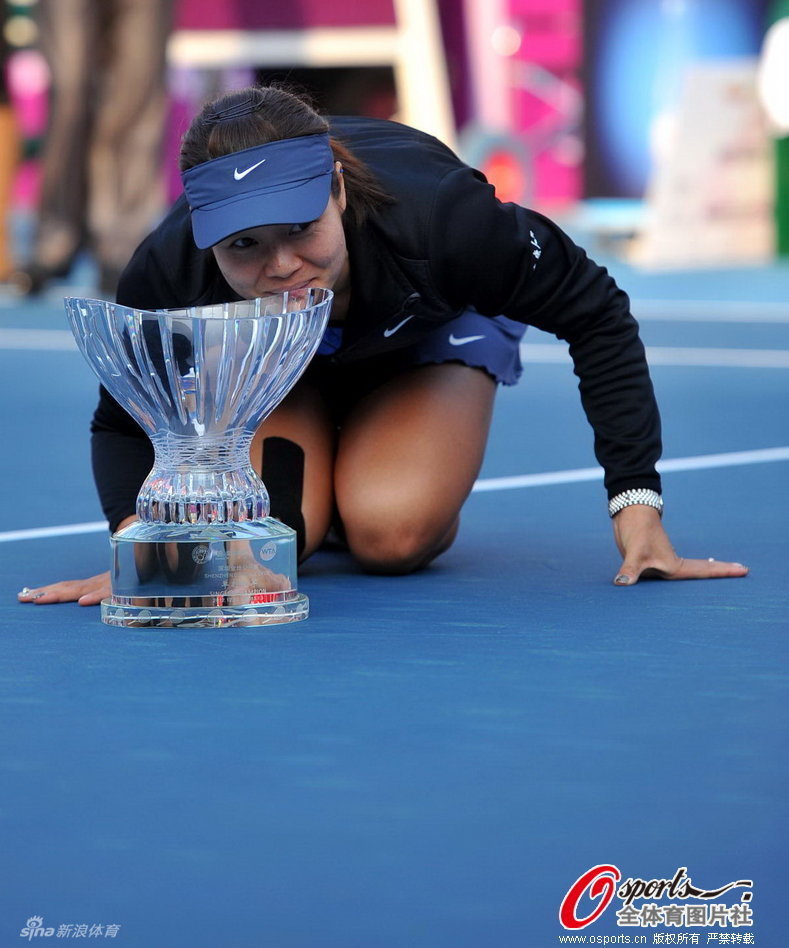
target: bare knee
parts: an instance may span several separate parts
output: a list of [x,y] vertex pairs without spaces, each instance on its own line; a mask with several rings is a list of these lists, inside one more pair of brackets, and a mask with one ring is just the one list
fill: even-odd
[[448,529],[430,524],[402,520],[392,523],[378,517],[375,521],[357,525],[345,523],[346,534],[350,550],[365,571],[378,574],[402,575],[423,569],[435,558],[449,548],[454,540],[458,529],[457,521]]

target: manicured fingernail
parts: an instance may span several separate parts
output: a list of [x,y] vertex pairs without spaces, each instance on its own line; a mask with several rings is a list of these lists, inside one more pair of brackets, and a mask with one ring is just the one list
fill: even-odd
[[19,598],[23,598],[34,601],[44,596],[46,594],[43,592],[33,592],[30,588],[25,587],[17,594]]
[[626,585],[630,584],[630,577],[625,574],[619,574],[615,579],[615,584],[622,585]]

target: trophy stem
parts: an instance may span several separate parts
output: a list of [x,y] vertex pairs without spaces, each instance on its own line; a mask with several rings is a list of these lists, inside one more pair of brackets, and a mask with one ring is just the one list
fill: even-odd
[[270,513],[269,497],[264,484],[250,465],[249,450],[253,434],[246,429],[232,429],[219,435],[182,435],[167,431],[154,434],[151,438],[155,453],[154,467],[143,484],[137,499],[137,515],[143,522],[192,525],[253,521],[262,522]]

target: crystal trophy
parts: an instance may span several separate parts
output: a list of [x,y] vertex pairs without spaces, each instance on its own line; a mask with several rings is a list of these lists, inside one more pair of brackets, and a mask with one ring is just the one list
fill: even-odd
[[250,464],[249,449],[258,426],[294,385],[317,350],[329,317],[333,293],[326,288],[309,288],[239,302],[152,311],[130,308],[103,300],[66,298],[67,317],[80,350],[109,393],[132,415],[152,441],[155,463],[139,492],[136,509],[139,519],[112,535],[112,597],[101,602],[102,621],[113,626],[180,627],[252,626],[297,621],[308,617],[308,598],[297,590],[296,531],[270,516],[268,491]]

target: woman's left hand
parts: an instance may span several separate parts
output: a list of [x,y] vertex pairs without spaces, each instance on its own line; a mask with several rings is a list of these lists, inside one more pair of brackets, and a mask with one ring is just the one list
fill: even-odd
[[676,554],[664,529],[658,512],[649,506],[641,505],[632,505],[621,510],[612,520],[616,544],[623,557],[623,562],[614,580],[615,585],[633,585],[641,578],[657,578],[670,580],[739,577],[747,575],[749,568],[739,563],[725,562],[714,559],[684,559]]

